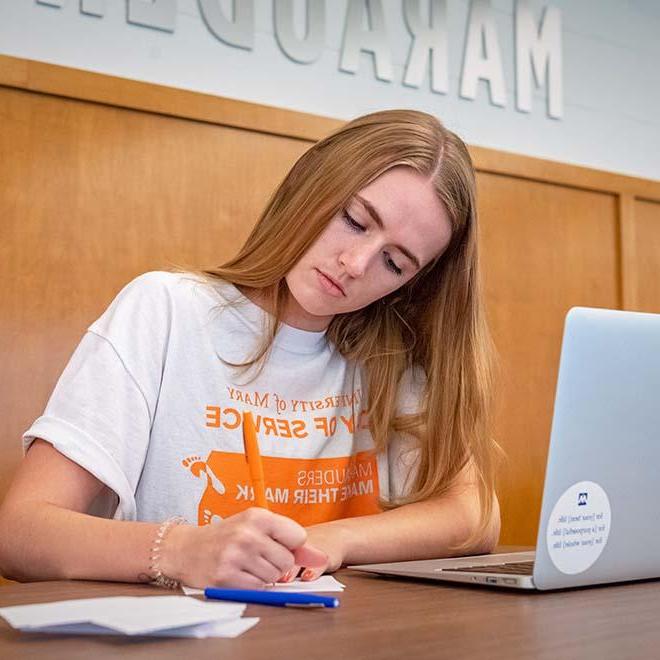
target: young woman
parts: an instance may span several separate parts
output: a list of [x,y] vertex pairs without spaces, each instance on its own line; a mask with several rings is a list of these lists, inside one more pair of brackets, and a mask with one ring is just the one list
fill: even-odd
[[[24,435],[26,455],[0,511],[0,573],[18,580],[81,578],[202,586],[221,584],[255,588],[278,580],[311,579],[348,563],[391,561],[491,551],[499,534],[499,514],[494,489],[494,442],[489,434],[490,346],[479,289],[474,171],[465,144],[432,116],[411,110],[377,112],[352,121],[305,152],[278,187],[238,256],[218,268],[198,273],[146,273],[130,283],[86,333],[62,375],[43,414]],[[248,411],[255,421],[265,474],[268,509],[254,506],[254,490],[244,452],[241,420]]]

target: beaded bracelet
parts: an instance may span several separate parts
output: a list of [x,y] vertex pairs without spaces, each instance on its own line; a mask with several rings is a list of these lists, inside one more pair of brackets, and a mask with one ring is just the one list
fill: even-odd
[[180,582],[163,574],[160,568],[160,561],[163,542],[170,529],[176,525],[186,523],[186,519],[180,516],[173,516],[161,523],[151,549],[149,573],[153,576],[151,584],[169,589],[176,589],[180,587]]

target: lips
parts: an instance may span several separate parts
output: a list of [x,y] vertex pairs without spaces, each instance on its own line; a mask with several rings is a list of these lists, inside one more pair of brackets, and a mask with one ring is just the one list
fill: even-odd
[[320,276],[326,280],[331,285],[332,285],[338,289],[342,296],[347,296],[344,289],[339,282],[319,269],[316,269]]

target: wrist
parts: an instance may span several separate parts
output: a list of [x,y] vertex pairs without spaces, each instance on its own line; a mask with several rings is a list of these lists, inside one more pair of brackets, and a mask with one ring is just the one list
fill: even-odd
[[351,524],[351,519],[336,520],[336,532],[338,536],[341,550],[341,564],[343,565],[352,562],[351,558],[354,553],[355,543],[355,526]]
[[185,555],[185,546],[186,540],[193,527],[181,519],[173,519],[162,524],[159,528],[152,546],[150,571],[154,582],[160,586],[175,588],[180,585],[174,583],[180,583],[184,581],[184,572],[183,559]]

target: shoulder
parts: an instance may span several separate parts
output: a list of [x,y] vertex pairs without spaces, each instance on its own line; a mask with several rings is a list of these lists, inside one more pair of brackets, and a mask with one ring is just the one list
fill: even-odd
[[187,314],[195,304],[195,288],[203,284],[194,274],[159,271],[151,271],[139,275],[129,282],[119,291],[101,316],[90,326],[90,330],[106,336],[114,329],[122,327],[141,328],[151,334],[157,331],[156,328],[167,328],[174,317]]
[[136,277],[123,287],[117,296],[116,300],[134,301],[148,308],[156,306],[161,308],[164,303],[180,305],[192,302],[194,298],[200,296],[210,298],[222,293],[229,285],[220,280],[215,284],[195,273],[189,272],[149,271]]
[[182,287],[189,286],[200,280],[193,275],[194,274],[163,271],[148,271],[136,277],[124,286],[119,295],[126,293],[134,295],[147,294],[161,295],[165,293],[172,294]]
[[169,273],[157,271],[143,273],[123,286],[115,296],[106,310],[103,316],[111,318],[120,317],[131,317],[134,322],[138,322],[142,319],[154,318],[161,315],[168,309],[171,296],[171,290],[173,283]]

